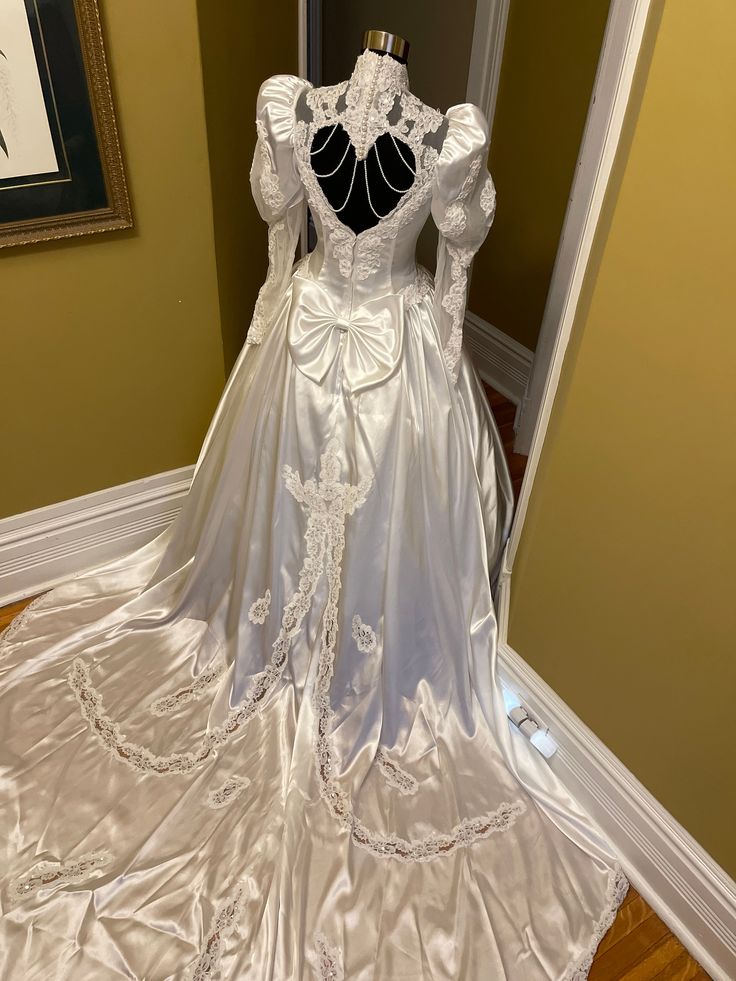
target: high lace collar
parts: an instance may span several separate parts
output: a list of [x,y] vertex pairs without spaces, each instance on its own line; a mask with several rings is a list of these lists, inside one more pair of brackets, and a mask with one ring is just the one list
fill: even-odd
[[346,110],[343,123],[349,134],[359,160],[364,158],[378,134],[386,129],[388,115],[394,105],[396,98],[409,88],[407,67],[388,55],[382,55],[367,49],[358,56],[345,91]]
[[399,92],[408,90],[409,86],[408,72],[406,65],[387,54],[380,54],[366,48],[357,58],[348,84],[350,89],[355,87],[363,89],[367,86],[376,94],[386,91]]

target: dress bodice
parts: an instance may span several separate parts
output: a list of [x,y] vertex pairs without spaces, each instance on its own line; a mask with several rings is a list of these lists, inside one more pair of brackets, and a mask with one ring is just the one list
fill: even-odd
[[[259,91],[256,120],[258,138],[251,173],[251,186],[260,213],[269,225],[269,276],[260,293],[247,341],[258,344],[268,326],[269,295],[275,301],[288,278],[306,204],[310,207],[317,235],[317,246],[299,262],[297,271],[328,290],[341,317],[349,317],[351,309],[384,293],[399,294],[405,306],[428,299],[433,305],[448,368],[455,378],[461,349],[468,266],[488,231],[495,213],[495,188],[487,167],[489,136],[487,123],[479,107],[465,102],[442,112],[426,105],[409,91],[406,65],[366,49],[357,59],[350,78],[333,86],[316,87],[296,76],[278,75],[266,80]],[[366,179],[365,162],[383,136],[410,149],[416,167],[413,182],[391,210],[381,215],[373,226],[356,233],[342,219],[323,191],[314,164],[315,152],[335,128],[341,127],[351,143],[355,179]],[[416,264],[416,242],[430,213],[440,233],[435,277]]]
[[[380,292],[401,292],[411,303],[428,293],[432,279],[415,265],[416,240],[430,213],[432,179],[449,121],[441,112],[425,105],[409,91],[406,65],[368,50],[361,54],[349,79],[332,86],[303,89],[297,100],[295,112],[294,149],[297,171],[303,183],[317,233],[317,245],[305,264],[308,275],[344,296],[347,304],[360,303]],[[320,157],[314,153],[316,137],[327,127],[344,129],[353,149],[353,180],[368,182],[367,162],[384,134],[408,149],[415,165],[412,183],[390,211],[379,215],[374,225],[357,233],[344,223],[324,192],[317,178]]]

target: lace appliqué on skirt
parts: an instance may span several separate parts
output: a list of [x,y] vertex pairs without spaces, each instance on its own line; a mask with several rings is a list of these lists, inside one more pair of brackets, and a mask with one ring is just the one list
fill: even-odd
[[107,850],[100,850],[83,855],[78,858],[60,862],[45,861],[37,864],[31,871],[13,882],[9,890],[10,903],[14,905],[41,889],[69,883],[79,883],[91,877],[94,873],[112,862],[112,856]]
[[291,644],[309,610],[318,582],[324,573],[328,583],[313,699],[315,711],[315,763],[320,793],[334,818],[349,831],[355,844],[381,856],[407,862],[429,861],[510,827],[525,809],[523,802],[505,803],[478,818],[465,818],[447,834],[434,833],[415,841],[371,831],[353,813],[348,795],[340,788],[335,777],[336,767],[330,737],[334,715],[330,705],[330,681],[333,674],[338,628],[338,607],[347,517],[364,503],[374,478],[368,475],[355,484],[341,483],[340,441],[332,437],[321,457],[319,478],[304,481],[286,464],[281,470],[286,487],[308,514],[305,535],[306,554],[299,575],[299,587],[283,610],[281,627],[268,667],[254,677],[240,706],[230,712],[224,725],[209,729],[192,752],[176,752],[160,757],[147,748],[127,741],[116,723],[105,713],[102,697],[92,684],[90,669],[80,657],[74,660],[67,679],[93,732],[113,755],[135,770],[160,775],[188,773],[211,757],[215,749],[228,741],[256,712],[281,676]]
[[204,669],[190,684],[179,689],[175,692],[160,698],[151,703],[149,710],[153,715],[163,716],[173,713],[182,705],[198,699],[211,687],[219,681],[226,669],[225,661],[219,661]]
[[250,778],[231,775],[224,782],[220,787],[210,792],[207,798],[207,806],[213,809],[220,809],[227,806],[240,796],[251,783]]
[[160,775],[188,773],[209,759],[215,749],[229,741],[256,713],[280,678],[292,643],[310,607],[317,584],[321,576],[324,551],[324,525],[329,518],[316,502],[333,493],[337,495],[347,513],[351,513],[367,492],[372,478],[355,487],[336,484],[334,473],[339,475],[338,442],[332,439],[323,457],[320,483],[311,480],[302,485],[297,475],[286,464],[283,469],[285,484],[298,501],[311,509],[306,534],[306,554],[299,575],[299,587],[285,607],[278,637],[272,646],[273,653],[269,665],[254,676],[241,704],[230,712],[225,723],[206,732],[193,751],[156,755],[149,748],[126,741],[119,726],[106,714],[102,697],[92,683],[90,669],[80,657],[74,660],[68,675],[68,681],[94,734],[113,755],[135,770]]
[[248,613],[248,619],[255,624],[263,624],[270,612],[271,596],[270,589],[267,589],[263,597],[258,598],[251,606]]
[[357,613],[353,618],[352,623],[352,635],[355,640],[359,650],[365,653],[372,653],[376,648],[377,641],[375,632],[369,625],[364,623]]
[[365,478],[356,485],[340,483],[339,443],[332,439],[321,459],[320,481],[302,481],[289,467],[283,468],[287,485],[297,500],[304,505],[309,515],[305,537],[308,550],[323,561],[327,584],[327,597],[324,610],[316,679],[312,695],[315,713],[315,764],[320,793],[334,818],[350,833],[355,844],[377,855],[407,862],[421,862],[435,859],[497,832],[507,830],[525,809],[523,802],[502,803],[496,810],[473,819],[465,818],[447,834],[434,833],[413,841],[372,831],[363,824],[353,812],[348,794],[340,788],[335,775],[337,769],[330,737],[334,716],[330,703],[330,682],[333,674],[338,628],[338,610],[346,520],[365,500],[373,478]]
[[398,790],[402,795],[412,795],[416,793],[418,789],[418,784],[416,780],[413,776],[403,769],[382,750],[379,750],[376,756],[376,763],[388,784]]
[[242,912],[242,902],[245,889],[244,883],[239,883],[233,895],[227,898],[217,907],[213,921],[200,949],[200,954],[189,975],[191,981],[213,981],[220,976],[225,940],[237,930],[239,918]]
[[314,952],[311,958],[317,981],[344,981],[344,973],[342,963],[342,953],[340,949],[332,945],[322,933],[317,933],[314,939]]

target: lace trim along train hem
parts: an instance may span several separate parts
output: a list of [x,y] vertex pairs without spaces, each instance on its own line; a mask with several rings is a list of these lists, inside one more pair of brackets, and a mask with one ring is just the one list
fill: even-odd
[[34,598],[10,623],[0,634],[0,655],[15,635],[31,617],[34,612],[39,608],[49,593],[42,593]]
[[599,945],[614,921],[618,910],[628,891],[629,885],[628,880],[620,866],[615,865],[610,872],[603,912],[596,924],[590,941],[583,954],[568,970],[563,977],[561,981],[586,981]]

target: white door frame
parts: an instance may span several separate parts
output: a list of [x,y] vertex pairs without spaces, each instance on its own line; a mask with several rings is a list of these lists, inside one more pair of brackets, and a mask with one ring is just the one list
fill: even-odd
[[510,0],[477,0],[466,95],[467,100],[480,107],[485,113],[492,133],[504,47]]
[[[612,165],[617,150],[651,0],[612,0],[571,192],[558,249],[530,380],[520,410],[515,451],[530,454],[506,552],[500,595],[508,606],[509,578],[517,550],[569,339]],[[468,99],[479,105],[493,123],[510,0],[478,0],[468,82]],[[507,615],[501,602],[500,616],[501,638],[506,641]]]
[[611,6],[576,173],[554,270],[528,392],[522,411],[518,435],[520,452],[528,445],[529,457],[507,548],[500,591],[503,598],[501,619],[502,641],[506,640],[509,579],[517,551],[558,385],[603,202],[620,138],[651,0],[614,0]]
[[[525,483],[527,498],[537,464],[532,462],[534,442],[538,457],[555,393],[595,229],[619,138],[650,0],[612,0],[587,118],[582,138],[572,186],[529,380],[517,414],[515,452],[531,455]],[[510,0],[478,0],[466,98],[483,108],[492,129],[496,104]]]
[[554,267],[528,387],[521,405],[514,450],[531,455],[535,442],[538,456],[558,382],[560,370],[580,294],[580,290],[620,134],[649,7],[651,0],[614,0],[611,5],[591,100]]

